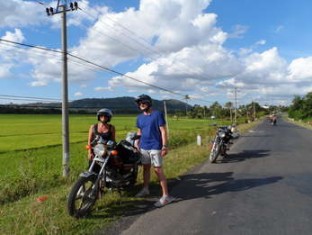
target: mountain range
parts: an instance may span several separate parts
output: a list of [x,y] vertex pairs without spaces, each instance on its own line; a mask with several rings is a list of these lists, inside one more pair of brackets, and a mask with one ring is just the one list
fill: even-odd
[[[107,108],[112,110],[114,114],[135,114],[139,113],[139,111],[133,97],[117,97],[115,98],[89,98],[71,101],[68,104],[69,112],[78,113],[93,113],[102,108]],[[38,103],[19,104],[1,105],[0,113],[60,113],[61,111],[62,103],[60,102],[47,103],[37,102]],[[153,108],[162,111],[163,111],[166,103],[167,113],[174,114],[178,112],[185,112],[186,110],[190,110],[192,106],[184,102],[178,100],[172,99],[167,100],[153,100]]]
[[[101,98],[103,99],[95,98],[91,98],[76,100],[69,103],[70,109],[76,109],[81,110],[85,109],[90,111],[91,110],[97,110],[102,108],[106,108],[110,109],[115,113],[123,114],[125,113],[129,114],[134,113],[138,113],[139,111],[133,97],[118,97],[116,98]],[[185,112],[186,109],[190,109],[193,107],[186,103],[178,100],[171,99],[167,100],[153,100],[153,108],[164,112],[164,104],[166,104],[167,111],[168,113]]]

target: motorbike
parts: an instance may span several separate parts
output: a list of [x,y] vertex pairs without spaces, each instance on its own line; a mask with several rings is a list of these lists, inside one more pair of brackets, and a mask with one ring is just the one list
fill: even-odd
[[271,125],[274,126],[277,124],[277,116],[274,114],[273,114],[269,116],[268,115],[268,119]]
[[271,125],[275,126],[277,123],[277,118],[275,117],[274,116],[271,120]]
[[230,143],[231,144],[232,144],[231,140],[238,137],[238,133],[234,133],[235,131],[235,127],[233,126],[219,126],[216,132],[213,142],[209,157],[209,159],[211,163],[215,163],[216,162],[219,155],[224,156],[222,157],[227,157],[227,150],[229,150]]
[[141,154],[134,145],[134,141],[140,137],[133,133],[128,133],[126,139],[122,140],[118,143],[114,141],[106,141],[102,139],[102,137],[97,136],[89,147],[93,150],[94,156],[88,170],[80,174],[79,177],[72,187],[68,197],[67,206],[69,215],[77,218],[84,217],[90,213],[97,200],[101,198],[109,190],[116,190],[120,191],[126,189],[135,185],[137,179],[138,169],[141,159]]

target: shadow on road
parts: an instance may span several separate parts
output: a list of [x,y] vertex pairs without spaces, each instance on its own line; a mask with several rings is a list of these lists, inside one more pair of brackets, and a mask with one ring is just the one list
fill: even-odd
[[270,152],[270,150],[243,150],[242,152],[236,153],[228,153],[230,154],[226,157],[220,158],[221,159],[216,162],[218,163],[232,163],[239,162],[243,161],[247,159],[256,158],[266,157],[269,156]]
[[183,187],[176,187],[173,193],[179,195],[180,200],[186,200],[198,198],[210,198],[211,196],[229,192],[234,192],[247,190],[252,188],[274,183],[275,183],[283,178],[278,176],[274,177],[257,178],[237,179],[232,178],[232,172],[226,172],[224,173],[209,173],[193,174],[183,177],[181,184],[183,184]]
[[[211,198],[212,196],[230,192],[238,192],[261,186],[276,183],[283,178],[278,176],[272,177],[257,178],[235,179],[233,177],[233,172],[226,172],[222,173],[202,173],[196,174],[196,173],[183,176],[181,178],[173,180],[169,180],[169,188],[173,190],[169,192],[178,199],[173,204],[178,203],[182,201],[200,198],[205,198],[203,199]],[[102,220],[105,219],[112,219],[118,217],[120,218],[105,229],[101,229],[97,234],[103,234],[107,235],[118,234],[122,231],[130,226],[137,217],[136,216],[143,214],[156,209],[153,205],[157,199],[156,197],[150,197],[148,198],[136,200],[131,197],[125,197],[114,205],[99,206],[97,211],[94,211],[89,218]],[[156,184],[151,187],[155,189],[160,186]]]
[[[259,179],[253,179],[235,180],[232,176],[233,172],[226,172],[224,173],[213,173],[189,174],[176,179],[168,179],[168,183],[169,189],[173,189],[173,195],[179,195],[179,199],[176,201],[202,197],[209,198],[211,195],[223,193],[229,191],[233,191],[246,190],[252,187],[257,187],[264,184],[273,183],[282,178],[279,177],[275,177]],[[155,209],[154,204],[158,198],[160,187],[158,183],[150,183],[150,194],[155,196],[141,199],[133,199],[133,195],[124,195],[119,203],[115,205],[98,206],[96,212],[92,212],[91,218],[104,218],[118,216],[125,217],[145,213],[150,210]],[[226,158],[222,159],[217,163],[230,163],[239,162],[247,159],[254,158],[265,157],[269,155],[269,150],[245,150],[239,153],[231,154]],[[133,191],[137,192],[141,188],[137,185]]]
[[284,122],[284,123],[277,124],[276,127],[283,128],[298,129],[302,129],[300,130],[304,129],[308,129],[307,128],[297,125],[289,123]]

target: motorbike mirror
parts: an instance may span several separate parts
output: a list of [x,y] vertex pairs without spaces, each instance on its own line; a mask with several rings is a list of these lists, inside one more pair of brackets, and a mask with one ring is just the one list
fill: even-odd
[[106,144],[109,146],[113,146],[114,145],[114,141],[110,140],[108,140]]

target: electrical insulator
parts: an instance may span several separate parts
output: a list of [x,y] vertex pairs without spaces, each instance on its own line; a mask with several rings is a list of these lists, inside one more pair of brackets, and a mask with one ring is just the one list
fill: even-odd
[[78,10],[78,4],[79,3],[75,2],[74,3],[75,10]]

